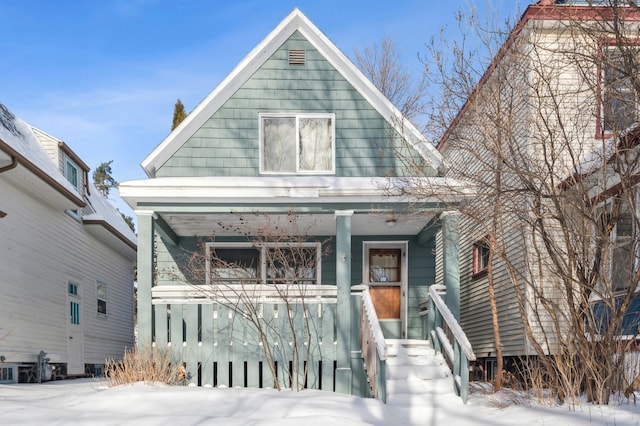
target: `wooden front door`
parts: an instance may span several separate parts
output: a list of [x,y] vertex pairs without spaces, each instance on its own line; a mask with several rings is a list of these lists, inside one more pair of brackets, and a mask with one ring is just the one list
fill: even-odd
[[369,288],[370,295],[379,320],[395,320],[401,322],[400,327],[402,338],[406,337],[406,312],[405,301],[407,278],[406,243],[387,242],[373,243],[365,243],[365,269],[364,273],[365,281]]
[[370,248],[369,253],[369,278],[370,292],[375,309],[379,319],[400,319],[400,285],[402,277],[401,262],[401,248]]

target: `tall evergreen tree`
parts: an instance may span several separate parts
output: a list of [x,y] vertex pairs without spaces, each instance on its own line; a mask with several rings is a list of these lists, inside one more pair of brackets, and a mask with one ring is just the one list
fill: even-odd
[[111,165],[113,160],[101,163],[93,172],[93,181],[96,188],[104,197],[108,197],[110,189],[117,188],[119,184],[112,176],[112,172]]
[[173,121],[171,130],[174,130],[187,116],[184,106],[180,99],[178,99],[175,104],[174,109],[173,117]]
[[135,227],[133,219],[134,218],[123,213],[118,210],[120,213],[122,217],[132,231],[135,233]]

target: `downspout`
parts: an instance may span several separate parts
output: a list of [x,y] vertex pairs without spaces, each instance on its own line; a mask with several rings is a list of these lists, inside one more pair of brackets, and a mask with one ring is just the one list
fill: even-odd
[[18,163],[17,157],[13,156],[11,156],[12,163],[7,166],[0,168],[0,173],[2,173],[8,171],[17,167]]
[[[11,156],[11,162],[12,163],[7,166],[0,168],[0,173],[2,173],[8,171],[17,167],[18,163],[17,157],[13,156]],[[0,219],[4,218],[7,214],[7,213],[1,210],[0,211]]]

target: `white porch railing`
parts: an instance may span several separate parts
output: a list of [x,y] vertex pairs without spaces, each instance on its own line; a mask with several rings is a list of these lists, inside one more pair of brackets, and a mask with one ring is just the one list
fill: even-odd
[[367,287],[362,289],[360,324],[360,331],[362,355],[364,362],[368,381],[373,397],[386,403],[386,367],[387,349],[384,337]]
[[337,291],[335,285],[276,285],[254,284],[238,284],[234,285],[166,285],[152,287],[152,304],[210,304],[223,302],[228,304],[251,300],[250,301],[256,303],[280,303],[284,300],[292,304],[305,302],[314,303],[336,303]]
[[445,287],[440,285],[431,285],[429,289],[429,298],[426,312],[422,310],[421,315],[426,316],[425,330],[432,347],[443,354],[453,373],[455,391],[466,403],[468,399],[469,375],[469,363],[476,359],[470,343],[466,335],[453,315],[446,305],[442,297],[445,292]]

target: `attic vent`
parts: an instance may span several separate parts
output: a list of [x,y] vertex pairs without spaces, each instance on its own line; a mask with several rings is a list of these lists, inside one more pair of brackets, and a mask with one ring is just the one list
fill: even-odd
[[305,65],[305,50],[297,49],[290,49],[289,52],[289,64],[292,65]]

